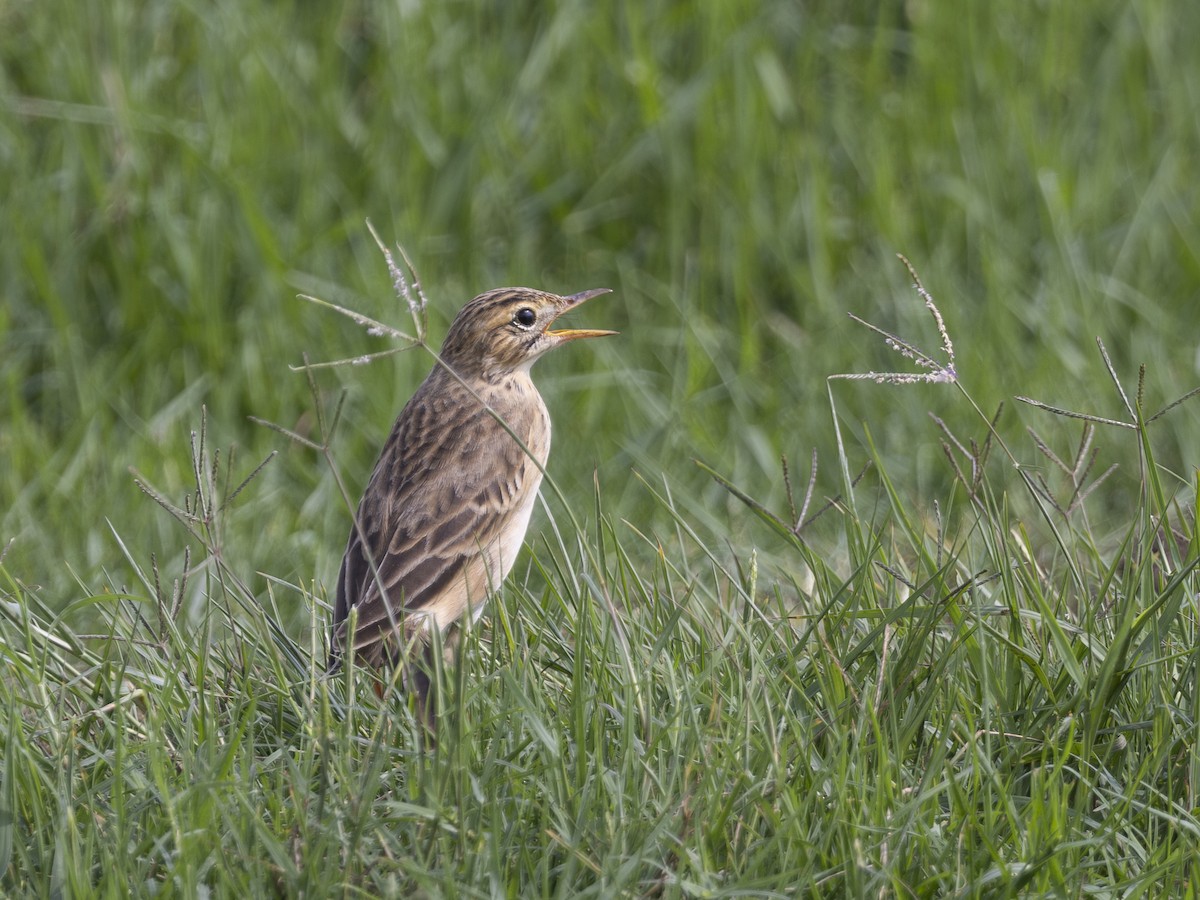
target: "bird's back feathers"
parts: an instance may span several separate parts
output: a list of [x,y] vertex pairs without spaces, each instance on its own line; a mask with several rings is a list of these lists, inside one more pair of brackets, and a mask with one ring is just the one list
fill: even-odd
[[[466,385],[439,364],[399,415],[360,504],[339,575],[329,667],[333,668],[348,649],[368,665],[396,662],[407,644],[434,623],[443,631],[469,610],[479,613],[488,595],[507,575],[521,545],[549,451],[550,427],[546,409],[527,373],[519,373],[499,384]],[[351,608],[357,610],[354,637],[347,635]]]

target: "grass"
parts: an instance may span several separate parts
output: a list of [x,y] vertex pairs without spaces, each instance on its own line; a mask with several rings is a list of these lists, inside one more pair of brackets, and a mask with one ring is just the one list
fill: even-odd
[[[1199,14],[1146,2],[1089,6],[694,4],[662,2],[529,10],[464,3],[329,8],[118,1],[98,6],[16,3],[0,8],[0,389],[0,886],[13,895],[838,896],[1195,896],[1196,872],[1196,400],[1152,417],[1196,385],[1193,300],[1200,284],[1196,178]],[[393,324],[402,319],[365,220],[412,255],[428,293],[433,343],[465,299],[500,283],[616,292],[588,307],[586,325],[621,328],[622,337],[542,361],[536,373],[556,423],[553,481],[514,576],[445,679],[447,739],[423,752],[402,696],[320,673],[328,600],[350,511],[392,417],[431,363],[420,349],[368,366],[293,373],[289,365],[359,356],[394,345],[295,295],[311,294]],[[909,366],[846,312],[924,349],[939,340],[894,253],[913,260],[954,338],[956,383],[900,385],[826,379]],[[250,418],[272,422],[314,443],[293,442]],[[1071,419],[1013,397],[1084,414]]]
[[[536,545],[530,576],[509,584],[489,623],[468,637],[460,666],[446,674],[442,741],[426,752],[402,696],[375,697],[362,678],[323,678],[320,646],[303,646],[278,625],[281,603],[302,601],[317,635],[328,610],[308,589],[280,582],[255,595],[217,551],[227,505],[213,454],[198,437],[192,512],[176,511],[206,551],[192,562],[192,585],[141,565],[139,591],[88,598],[105,620],[97,635],[77,635],[10,579],[3,626],[7,660],[3,848],[9,889],[21,893],[145,892],[308,895],[351,894],[725,895],[972,896],[1122,892],[1183,895],[1195,888],[1194,722],[1196,543],[1159,545],[1152,527],[1168,510],[1140,509],[1116,555],[1103,553],[1078,513],[1065,517],[1030,479],[1027,498],[1045,511],[1045,522],[1016,522],[988,474],[931,531],[899,497],[878,458],[884,505],[863,519],[857,487],[816,521],[835,520],[841,549],[820,551],[777,516],[750,504],[789,546],[794,576],[766,582],[756,562],[704,541],[662,488],[647,487],[678,530],[655,541],[613,521],[598,494],[591,526],[577,532],[551,516]],[[189,590],[206,598],[203,620],[187,628],[175,612]],[[1029,530],[1058,539],[1038,547]]]

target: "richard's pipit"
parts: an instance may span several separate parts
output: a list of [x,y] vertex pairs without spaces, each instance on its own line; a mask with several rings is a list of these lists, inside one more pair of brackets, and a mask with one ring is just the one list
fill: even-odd
[[454,320],[432,371],[398,417],[360,502],[339,575],[329,662],[332,671],[347,652],[369,666],[401,665],[424,722],[433,725],[428,668],[415,663],[428,654],[430,628],[437,628],[450,658],[462,616],[478,617],[489,594],[495,591],[511,569],[523,541],[549,452],[551,428],[548,412],[529,375],[532,364],[547,351],[572,340],[614,334],[598,330],[551,330],[552,323],[563,313],[608,289],[593,290],[565,297],[526,288],[503,288],[484,293],[467,304]]

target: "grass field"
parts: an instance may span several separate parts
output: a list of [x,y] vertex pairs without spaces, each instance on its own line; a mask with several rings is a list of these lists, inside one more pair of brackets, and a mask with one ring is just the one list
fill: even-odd
[[[1179,3],[1004,4],[588,3],[75,3],[0,3],[0,892],[12,896],[1195,897],[1200,891],[1197,482],[1200,260],[1200,5]],[[549,483],[513,576],[445,679],[443,740],[427,751],[399,690],[377,699],[366,676],[322,677],[326,619],[352,509],[394,416],[432,363],[421,346],[368,364],[298,369],[398,347],[301,293],[412,330],[365,221],[411,256],[428,295],[433,346],[463,302],[487,288],[519,283],[564,293],[610,286],[573,321],[623,334],[555,353],[534,370],[556,425]],[[953,339],[955,377],[907,385],[829,376],[923,369],[848,312],[948,363],[940,332],[896,253],[911,260]]]

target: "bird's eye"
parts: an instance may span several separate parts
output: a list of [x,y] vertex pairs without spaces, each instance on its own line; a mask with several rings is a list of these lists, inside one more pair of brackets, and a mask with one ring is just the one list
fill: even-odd
[[536,322],[536,313],[530,308],[526,307],[518,310],[514,316],[513,322],[523,328],[529,328]]

